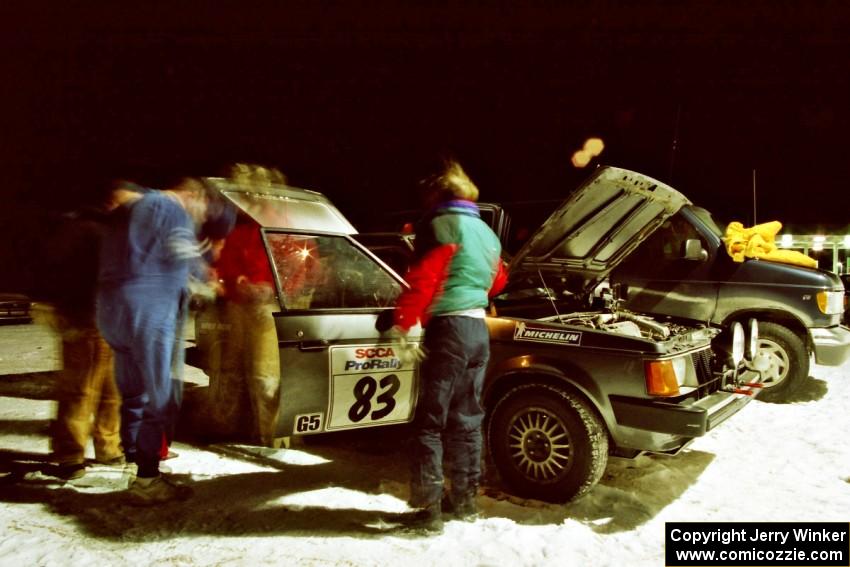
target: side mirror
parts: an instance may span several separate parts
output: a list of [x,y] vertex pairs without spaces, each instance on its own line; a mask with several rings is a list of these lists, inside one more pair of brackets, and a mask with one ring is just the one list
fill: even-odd
[[708,252],[703,248],[700,239],[687,239],[683,246],[683,259],[702,262],[708,259]]

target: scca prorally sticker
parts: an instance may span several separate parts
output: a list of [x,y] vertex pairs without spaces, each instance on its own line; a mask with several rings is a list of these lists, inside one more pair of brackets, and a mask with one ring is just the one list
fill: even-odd
[[528,325],[524,322],[517,322],[515,326],[514,336],[514,340],[569,345],[580,345],[581,341],[582,333],[577,331],[568,331]]
[[413,415],[415,375],[415,365],[403,364],[396,352],[397,346],[390,343],[365,345],[341,345],[330,348],[331,375],[327,430],[344,429],[410,421]]

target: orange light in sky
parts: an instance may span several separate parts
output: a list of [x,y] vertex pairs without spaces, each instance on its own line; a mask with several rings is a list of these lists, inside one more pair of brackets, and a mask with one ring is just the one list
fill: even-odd
[[604,148],[604,144],[602,139],[594,137],[586,140],[583,147],[584,151],[588,152],[593,157],[597,156],[601,153]]
[[575,152],[571,158],[571,162],[574,167],[582,168],[588,165],[592,159],[600,154],[604,148],[604,143],[601,138],[593,137],[585,141],[582,149]]
[[578,168],[582,168],[588,165],[592,157],[591,154],[584,150],[579,150],[574,153],[572,157],[571,161],[574,166]]

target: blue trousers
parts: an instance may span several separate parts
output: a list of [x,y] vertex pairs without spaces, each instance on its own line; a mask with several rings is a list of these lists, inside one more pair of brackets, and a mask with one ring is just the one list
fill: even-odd
[[428,355],[420,368],[420,394],[415,423],[410,504],[415,507],[425,507],[439,502],[443,495],[443,462],[445,458],[451,498],[456,499],[477,490],[481,477],[482,425],[484,412],[481,402],[482,387],[489,355],[489,337],[485,320],[460,316],[437,316],[426,325],[424,345]]
[[121,437],[127,459],[138,463],[138,477],[153,477],[159,474],[160,452],[165,432],[170,432],[176,416],[182,391],[180,382],[172,379],[172,366],[180,359],[179,348],[181,333],[177,330],[181,299],[181,290],[171,290],[149,284],[137,284],[114,289],[102,290],[98,293],[97,314],[98,328],[115,353],[115,379],[122,397],[121,418]]

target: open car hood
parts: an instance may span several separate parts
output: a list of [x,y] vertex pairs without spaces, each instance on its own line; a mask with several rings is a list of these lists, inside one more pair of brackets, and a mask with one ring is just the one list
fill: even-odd
[[512,259],[509,268],[511,277],[540,271],[545,275],[560,277],[572,292],[586,291],[603,279],[645,239],[667,219],[691,201],[671,187],[640,173],[604,165],[574,191],[531,237]]

